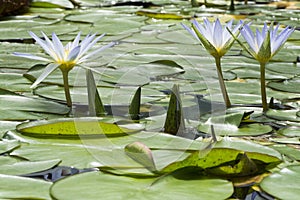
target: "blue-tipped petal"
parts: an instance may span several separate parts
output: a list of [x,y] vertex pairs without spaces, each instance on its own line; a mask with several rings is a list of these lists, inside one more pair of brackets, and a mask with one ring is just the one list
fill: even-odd
[[213,44],[215,47],[216,48],[221,48],[223,43],[223,33],[222,26],[219,20],[220,19],[217,19],[214,24],[213,37]]
[[240,31],[242,35],[251,48],[255,53],[258,53],[259,50],[256,44],[255,43],[254,37],[255,37],[252,32],[249,26],[248,25],[244,25],[244,27],[240,30],[242,31]]
[[294,29],[290,29],[290,27],[286,27],[276,38],[276,40],[272,42],[271,48],[272,54],[276,52],[286,41],[290,35],[294,32]]
[[260,48],[263,43],[265,39],[265,37],[260,33],[258,29],[256,29],[256,42],[259,50]]
[[70,61],[76,61],[77,58],[80,52],[81,47],[80,46],[76,46],[78,47],[73,48],[68,55],[67,59],[65,60]]
[[194,31],[195,30],[193,30],[184,24],[182,22],[181,24],[183,27],[184,28],[192,35],[195,37],[193,38],[195,38],[199,41],[201,40],[199,39]]

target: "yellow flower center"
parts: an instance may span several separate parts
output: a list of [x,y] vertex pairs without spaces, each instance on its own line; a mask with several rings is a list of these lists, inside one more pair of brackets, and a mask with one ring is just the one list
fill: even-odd
[[61,63],[60,61],[60,66],[59,67],[61,71],[63,71],[67,72],[73,69],[76,64],[74,61],[70,61],[68,62],[62,61]]

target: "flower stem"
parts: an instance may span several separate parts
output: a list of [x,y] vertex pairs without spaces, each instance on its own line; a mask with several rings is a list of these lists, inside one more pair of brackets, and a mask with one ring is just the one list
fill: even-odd
[[69,71],[67,70],[61,70],[63,75],[63,80],[65,95],[67,103],[68,108],[69,107],[72,107],[72,102],[70,93],[69,82],[68,75]]
[[217,70],[219,82],[223,97],[224,101],[225,101],[226,107],[227,108],[231,107],[231,104],[227,91],[224,80],[221,67],[221,57],[216,56],[215,59]]
[[266,95],[265,77],[265,63],[260,63],[260,76],[261,92],[262,104],[264,114],[268,109],[268,107]]

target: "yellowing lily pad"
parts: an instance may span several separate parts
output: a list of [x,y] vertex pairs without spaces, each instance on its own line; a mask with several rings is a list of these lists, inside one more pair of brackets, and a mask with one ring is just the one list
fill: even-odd
[[57,137],[68,137],[91,136],[98,136],[102,135],[111,136],[125,135],[127,134],[134,133],[143,129],[143,125],[139,124],[130,123],[126,124],[118,125],[112,122],[108,122],[102,118],[66,118],[62,119],[47,120],[35,121],[21,124],[17,126],[17,130],[23,134],[28,135],[42,137],[50,137],[48,136]]

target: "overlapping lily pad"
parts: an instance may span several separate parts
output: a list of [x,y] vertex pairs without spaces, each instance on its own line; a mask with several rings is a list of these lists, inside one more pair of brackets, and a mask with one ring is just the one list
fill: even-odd
[[[78,198],[99,199],[99,197],[107,199],[114,199],[118,193],[118,198],[147,199],[158,199],[162,198],[171,199],[182,199],[183,196],[189,199],[224,199],[230,196],[233,191],[231,183],[221,179],[215,179],[205,178],[186,173],[176,173],[160,178],[148,178],[144,179],[122,176],[115,176],[108,174],[96,172],[88,173],[75,176],[55,183],[51,189],[51,194],[56,198],[71,199]],[[76,184],[74,184],[79,182],[81,183],[78,189],[76,189]]]
[[245,113],[232,113],[222,116],[212,117],[208,119],[205,123],[201,123],[198,128],[199,131],[207,133],[211,133],[211,126],[213,126],[215,133],[219,135],[236,136],[250,136],[259,135],[268,133],[272,131],[272,129],[270,126],[257,123],[243,124],[242,122],[244,114]]
[[0,92],[1,92],[0,97],[1,113],[0,118],[3,120],[19,120],[34,119],[43,118],[43,116],[38,113],[61,114],[59,115],[65,114],[69,112],[69,108],[66,106],[58,103],[36,98],[28,97],[16,94],[12,92],[5,90],[1,89]]
[[[50,182],[46,182],[46,181],[29,178],[22,177],[9,175],[5,175],[1,174],[0,177],[0,182],[1,186],[0,193],[0,198],[5,199],[45,199],[50,200],[51,198],[49,192],[50,186],[53,184]],[[16,191],[16,187],[18,191],[17,193]]]
[[268,193],[276,197],[281,199],[285,199],[296,200],[298,197],[298,192],[296,192],[300,190],[299,184],[300,185],[299,181],[300,179],[300,167],[299,165],[295,165],[293,166],[289,166],[280,170],[280,172],[276,172],[265,178],[260,185],[261,185],[262,189]]

